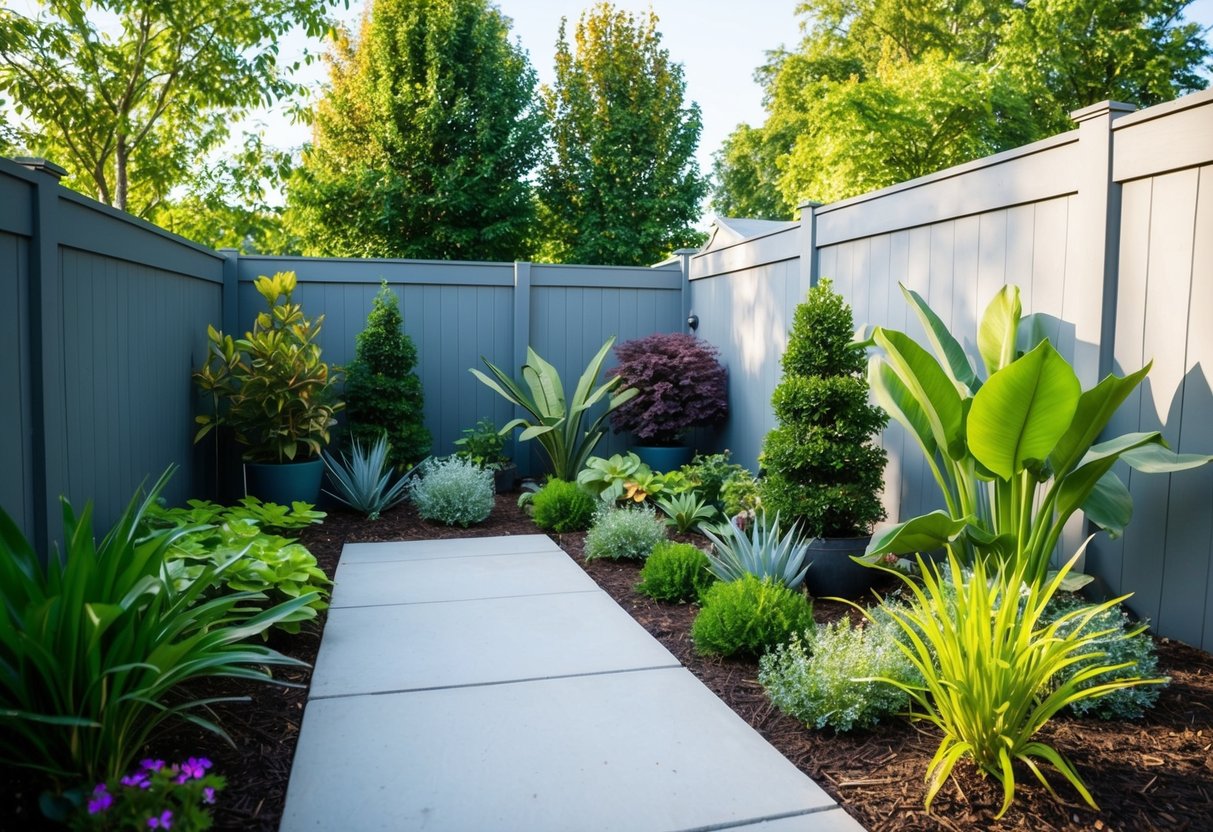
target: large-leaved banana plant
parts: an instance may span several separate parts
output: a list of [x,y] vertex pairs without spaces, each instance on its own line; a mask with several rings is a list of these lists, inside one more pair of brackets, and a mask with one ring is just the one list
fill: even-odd
[[909,519],[873,538],[867,554],[926,552],[946,547],[968,561],[979,555],[995,555],[1011,569],[1026,563],[1025,576],[1035,584],[1046,579],[1051,555],[1069,518],[1079,511],[1114,537],[1120,534],[1132,516],[1132,496],[1113,468],[1118,460],[1143,473],[1169,473],[1207,464],[1213,456],[1172,453],[1159,432],[1133,433],[1098,441],[1117,408],[1149,373],[1150,364],[1125,377],[1110,375],[1085,392],[1071,366],[1043,335],[1036,316],[1023,316],[1017,286],[1005,286],[989,305],[979,326],[977,345],[988,377],[982,381],[961,346],[921,296],[902,285],[902,291],[922,323],[934,355],[903,332],[876,326],[863,344],[878,351],[869,358],[868,379],[877,401],[918,441],[947,509]]
[[[610,395],[623,381],[617,376],[592,389],[595,380],[600,376],[606,356],[615,341],[613,337],[606,341],[581,375],[571,401],[567,402],[558,371],[528,346],[528,361],[521,367],[522,384],[486,359],[481,358],[496,380],[476,369],[470,370],[479,380],[516,406],[530,414],[531,419],[516,418],[501,429],[501,435],[508,435],[514,428],[521,427],[520,442],[536,438],[548,457],[555,478],[573,482],[604,434],[603,423],[609,413],[638,394],[639,390],[632,388]],[[586,428],[582,428],[590,409],[606,398],[607,408]]]

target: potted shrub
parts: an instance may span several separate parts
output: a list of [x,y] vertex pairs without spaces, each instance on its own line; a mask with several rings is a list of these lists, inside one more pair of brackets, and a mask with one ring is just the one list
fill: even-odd
[[831,287],[830,280],[822,280],[796,309],[786,351],[782,359],[783,376],[771,399],[779,425],[765,437],[761,460],[766,474],[759,491],[764,510],[798,524],[811,538],[807,584],[814,595],[854,597],[866,591],[877,572],[854,563],[849,557],[865,553],[873,524],[886,516],[879,498],[887,453],[871,441],[889,421],[884,411],[870,403],[865,371],[867,362],[864,347],[853,343],[853,317],[849,306]]
[[454,442],[457,448],[456,456],[466,459],[486,470],[493,472],[495,491],[500,494],[512,491],[516,483],[518,470],[512,460],[504,454],[505,439],[491,419],[481,417],[473,427],[464,429],[462,437]]
[[307,320],[300,305],[291,300],[297,282],[294,272],[279,272],[272,277],[260,276],[254,285],[270,307],[258,315],[252,330],[239,340],[208,327],[209,342],[207,363],[193,375],[196,382],[212,399],[212,413],[199,415],[195,443],[220,426],[228,429],[244,450],[247,492],[265,501],[285,504],[316,501],[324,468],[320,455],[341,404],[331,393],[335,378],[323,361],[317,340],[324,317]]
[[609,377],[622,379],[623,387],[638,390],[637,395],[611,413],[614,432],[630,431],[637,443],[633,448],[639,457],[655,471],[671,471],[690,461],[691,450],[682,444],[687,429],[719,425],[727,416],[727,371],[720,363],[717,350],[709,343],[685,333],[659,333],[621,343],[614,349],[619,364],[606,372]]

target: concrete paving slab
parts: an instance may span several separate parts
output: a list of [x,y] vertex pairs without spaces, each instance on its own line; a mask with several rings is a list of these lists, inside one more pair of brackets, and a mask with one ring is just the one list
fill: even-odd
[[388,606],[338,608],[330,610],[311,683],[311,698],[489,683],[679,665],[675,658],[603,592],[563,594]]
[[828,810],[763,821],[756,823],[728,827],[728,832],[793,832],[865,832],[864,827],[842,809],[837,807]]
[[570,592],[598,592],[598,585],[563,550],[550,551],[464,557],[342,563],[337,571],[331,604],[333,608],[376,605],[461,600]]
[[443,557],[470,557],[544,551],[561,551],[547,535],[529,535],[503,536],[484,538],[451,538],[416,541],[357,543],[344,544],[341,558],[341,564],[408,560]]
[[[345,829],[406,831],[525,830],[529,832],[687,830],[733,826],[830,807],[834,801],[683,668],[666,669],[489,686],[313,700],[307,706],[281,827],[282,832]],[[794,817],[769,830],[843,830],[851,827],[785,825],[802,822]],[[828,824],[841,819],[823,810],[820,819]]]

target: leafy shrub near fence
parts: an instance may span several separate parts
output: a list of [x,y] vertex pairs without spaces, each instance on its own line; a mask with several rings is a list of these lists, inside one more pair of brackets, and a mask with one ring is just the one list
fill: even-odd
[[539,528],[561,533],[584,530],[589,527],[595,511],[596,501],[575,483],[551,478],[531,499],[533,521]]
[[703,654],[758,657],[797,634],[813,627],[812,604],[806,597],[775,581],[746,574],[742,579],[714,584],[703,595],[703,608],[692,623],[692,637],[697,651]]
[[636,586],[636,590],[657,600],[673,602],[696,601],[706,589],[715,582],[706,553],[692,544],[664,541],[654,547],[641,572],[641,582]]
[[643,560],[648,557],[658,543],[666,539],[666,526],[657,516],[652,507],[647,505],[606,506],[600,507],[585,542],[585,558],[590,559],[602,558]]

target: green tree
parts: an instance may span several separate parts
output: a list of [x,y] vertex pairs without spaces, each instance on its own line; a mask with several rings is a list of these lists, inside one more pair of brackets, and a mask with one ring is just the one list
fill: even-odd
[[256,106],[295,95],[302,89],[278,63],[278,37],[298,26],[315,38],[329,29],[326,13],[333,0],[176,0],[44,0],[44,9],[34,19],[0,8],[0,92],[12,95],[14,109],[28,127],[18,127],[16,141],[30,152],[50,159],[70,170],[67,185],[94,194],[101,202],[147,217],[189,173],[196,161],[221,144],[228,136],[228,125]]
[[805,36],[796,51],[775,53],[758,74],[765,85],[768,116],[762,127],[741,126],[718,157],[714,206],[763,206],[772,203],[772,182],[781,202],[793,206],[806,199],[835,200],[898,182],[1073,128],[1067,113],[1107,98],[1148,106],[1206,85],[1199,73],[1213,53],[1198,26],[1181,19],[1190,0],[977,0],[942,5],[935,0],[804,0],[797,9],[805,19]]
[[358,441],[373,442],[385,434],[390,444],[389,461],[398,468],[406,468],[424,458],[430,449],[431,436],[423,423],[423,394],[420,381],[415,372],[417,353],[411,339],[403,330],[403,322],[396,296],[384,282],[375,299],[364,330],[356,336],[355,359],[346,370],[345,398],[351,437]]
[[884,411],[870,404],[865,372],[867,361],[864,349],[853,344],[854,323],[850,306],[831,287],[830,281],[823,279],[797,308],[782,362],[783,376],[771,399],[779,425],[765,437],[761,461],[767,472],[761,487],[762,504],[769,515],[779,514],[782,523],[800,522],[802,533],[816,537],[851,537],[870,533],[872,524],[886,516],[878,495],[882,488],[886,453],[870,441],[889,421]]
[[712,209],[721,216],[779,220],[791,219],[795,208],[785,200],[779,188],[776,155],[780,145],[768,138],[766,131],[741,123],[714,156]]
[[302,241],[305,255],[511,260],[524,256],[535,215],[527,178],[542,148],[542,115],[534,99],[535,75],[522,48],[509,40],[509,20],[485,0],[375,0],[366,12],[357,42],[343,32],[329,55],[330,86],[315,112],[315,136],[288,188],[288,226]]
[[658,261],[672,250],[700,239],[691,226],[698,218],[707,187],[694,157],[701,130],[699,105],[684,102],[685,84],[681,65],[670,61],[668,50],[662,48],[656,15],[635,16],[602,2],[581,15],[576,28],[574,45],[570,47],[563,20],[557,45],[555,83],[541,92],[550,124],[550,152],[540,172],[538,189],[542,221],[541,256],[552,261],[602,264],[641,265]]

